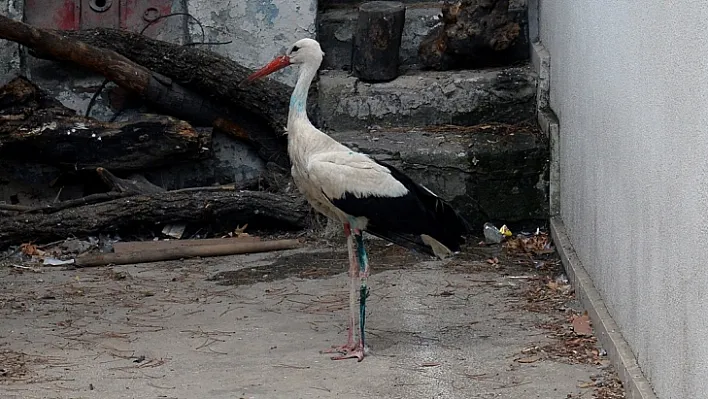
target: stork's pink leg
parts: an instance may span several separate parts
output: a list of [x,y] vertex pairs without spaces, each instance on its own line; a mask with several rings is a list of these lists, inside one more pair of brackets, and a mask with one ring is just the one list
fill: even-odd
[[323,353],[341,353],[346,354],[354,350],[358,347],[358,343],[355,337],[356,312],[357,290],[358,283],[357,278],[359,274],[359,267],[356,255],[354,251],[354,243],[349,224],[344,224],[344,232],[347,239],[347,243],[349,259],[349,273],[350,281],[349,304],[350,313],[348,323],[348,339],[346,344],[339,346],[334,346],[330,349],[323,351]]
[[[353,350],[344,353],[343,355],[331,358],[334,360],[339,360],[351,358],[357,358],[359,362],[363,360],[366,351],[365,338],[366,301],[368,294],[367,280],[369,273],[369,263],[363,240],[362,231],[356,229],[354,233],[357,243],[357,255],[356,259],[358,264],[358,273],[360,280],[360,285],[359,290],[360,296],[359,317],[360,321],[359,328],[359,339]],[[353,290],[357,290],[354,280],[352,283]]]

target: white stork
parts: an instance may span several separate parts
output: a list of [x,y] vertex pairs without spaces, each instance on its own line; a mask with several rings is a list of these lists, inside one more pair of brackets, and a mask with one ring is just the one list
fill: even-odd
[[[256,80],[292,64],[300,64],[299,78],[291,97],[287,125],[288,151],[292,166],[291,173],[295,183],[311,205],[322,214],[343,224],[349,254],[350,298],[350,312],[348,324],[348,342],[344,345],[334,347],[323,352],[341,354],[331,359],[357,358],[361,362],[365,354],[364,331],[369,265],[362,237],[364,231],[399,245],[442,258],[459,251],[469,227],[468,223],[445,201],[395,168],[344,146],[313,126],[306,112],[306,104],[309,88],[321,64],[324,55],[317,41],[307,38],[298,41],[291,46],[285,55],[276,58],[264,67],[248,77],[247,81]],[[357,285],[359,285],[359,340],[355,336]],[[354,237],[357,244],[354,252]]]

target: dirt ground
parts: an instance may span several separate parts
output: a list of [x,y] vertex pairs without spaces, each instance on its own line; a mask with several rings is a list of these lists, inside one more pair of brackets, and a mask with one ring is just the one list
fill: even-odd
[[625,398],[622,389],[602,348],[598,348],[587,320],[564,277],[555,254],[530,255],[472,244],[465,254],[448,261],[435,261],[377,241],[369,241],[372,271],[367,327],[370,354],[361,364],[353,360],[333,361],[318,351],[345,342],[348,279],[345,246],[312,241],[300,250],[122,266],[76,269],[0,264],[0,398],[334,398],[593,398],[604,399]]

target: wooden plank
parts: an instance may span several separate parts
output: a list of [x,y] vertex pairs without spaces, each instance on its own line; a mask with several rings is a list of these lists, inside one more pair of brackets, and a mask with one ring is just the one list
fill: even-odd
[[205,239],[175,240],[147,241],[117,242],[113,244],[114,253],[122,253],[153,250],[169,250],[177,248],[213,245],[221,245],[234,243],[257,242],[261,241],[260,237],[254,236],[242,236],[240,237],[217,238]]
[[222,256],[238,254],[264,252],[297,248],[301,245],[300,241],[295,239],[289,239],[287,240],[279,240],[256,242],[235,242],[228,244],[201,246],[191,246],[175,248],[168,251],[164,250],[153,250],[133,252],[117,253],[108,253],[99,255],[85,256],[76,258],[75,263],[76,268],[85,267],[101,266],[111,264],[119,265],[122,264],[133,264],[172,260],[191,257],[199,257]]

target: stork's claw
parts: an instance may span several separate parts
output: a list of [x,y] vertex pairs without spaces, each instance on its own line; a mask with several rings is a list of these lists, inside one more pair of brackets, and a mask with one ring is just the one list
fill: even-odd
[[357,358],[357,361],[360,362],[362,361],[365,355],[365,350],[359,345],[357,345],[357,348],[353,350],[346,352],[345,351],[342,355],[338,356],[331,357],[331,360],[341,360],[353,358]]
[[342,360],[346,359],[355,358],[360,362],[365,358],[366,351],[361,341],[360,342],[352,345],[348,344],[336,347],[327,351],[322,352],[325,353],[339,353],[342,355],[331,357],[332,360]]
[[329,349],[324,350],[320,351],[320,353],[325,354],[336,353],[345,354],[353,351],[357,349],[359,345],[355,343],[351,342],[348,343],[343,345],[337,346],[333,346]]

